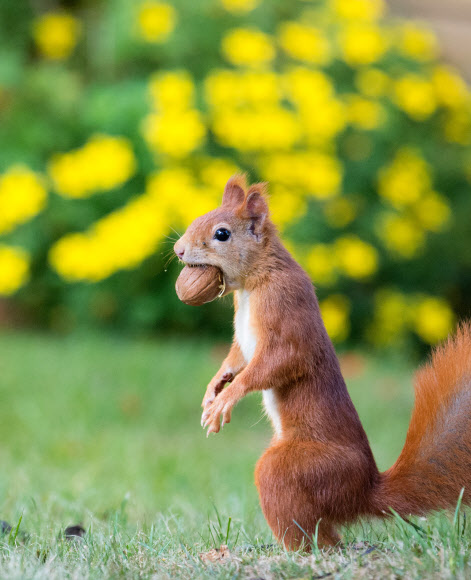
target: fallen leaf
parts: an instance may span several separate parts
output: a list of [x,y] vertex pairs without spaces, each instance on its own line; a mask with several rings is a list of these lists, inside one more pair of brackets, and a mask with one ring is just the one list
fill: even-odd
[[200,559],[205,563],[224,562],[232,559],[232,555],[228,549],[227,545],[221,545],[219,549],[212,549],[207,552],[199,554]]

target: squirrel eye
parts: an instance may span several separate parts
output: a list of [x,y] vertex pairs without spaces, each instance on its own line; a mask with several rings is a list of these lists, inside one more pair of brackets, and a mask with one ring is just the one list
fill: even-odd
[[214,235],[214,239],[215,239],[222,242],[226,241],[230,238],[231,232],[225,228],[221,228],[217,229]]

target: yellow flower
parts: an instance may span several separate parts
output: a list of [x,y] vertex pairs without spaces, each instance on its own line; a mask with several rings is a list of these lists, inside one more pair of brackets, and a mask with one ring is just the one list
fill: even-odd
[[454,325],[455,319],[453,312],[447,302],[443,299],[430,296],[418,297],[418,302],[413,311],[413,324],[415,332],[426,342],[430,344],[434,344],[446,338],[446,337],[452,329]]
[[358,71],[355,77],[355,83],[359,91],[366,96],[371,97],[380,97],[388,94],[390,83],[390,78],[383,72],[374,68],[366,68]]
[[235,13],[243,13],[248,12],[252,10],[258,6],[261,0],[220,0],[221,4],[227,11]]
[[368,331],[369,338],[375,344],[381,346],[385,346],[397,341],[400,336],[407,330],[409,324],[410,310],[410,300],[402,293],[396,290],[384,288],[376,292],[374,300],[374,320]]
[[50,162],[48,169],[54,184],[56,191],[65,197],[78,198],[88,197],[96,193],[110,190],[124,183],[136,172],[136,160],[130,142],[122,137],[115,137],[104,135],[95,135],[81,148],[68,153],[55,155]]
[[142,133],[151,148],[156,152],[175,157],[185,157],[203,143],[206,135],[206,128],[202,116],[198,110],[191,108],[194,98],[194,83],[186,71],[178,71],[154,75],[151,79],[149,87],[154,106],[160,113],[150,113],[142,122]]
[[326,244],[315,244],[311,249],[306,257],[305,262],[306,268],[314,283],[323,286],[331,286],[338,280],[336,257],[332,247]]
[[330,140],[340,133],[345,128],[347,119],[345,111],[345,106],[338,99],[333,98],[315,103],[313,101],[310,106],[306,107],[305,106],[299,107],[300,120],[300,124],[307,138],[308,144],[314,146],[324,143]]
[[194,92],[194,84],[192,79],[186,71],[174,71],[170,72],[153,74],[149,83],[149,90],[154,108],[162,111],[171,110],[181,110],[189,108],[193,104]]
[[424,245],[425,240],[425,236],[424,232],[419,225],[408,217],[391,214],[384,217],[378,230],[378,235],[383,241],[385,246],[393,253],[401,258],[410,259],[414,257]]
[[307,204],[304,196],[298,193],[279,185],[274,185],[270,190],[270,210],[271,218],[278,227],[282,229],[289,224],[293,222],[305,214],[307,210]]
[[300,67],[293,68],[283,75],[282,80],[286,94],[290,100],[300,108],[306,108],[315,106],[319,102],[324,102],[334,98],[334,88],[331,80],[325,73],[300,66]]
[[69,234],[57,241],[49,251],[49,260],[53,268],[65,279],[71,282],[80,281],[96,282],[104,279],[119,270],[136,268],[142,261],[154,252],[167,227],[162,215],[161,208],[153,196],[145,194],[127,203],[124,207],[109,214],[94,224],[88,232]]
[[347,117],[352,125],[361,129],[368,130],[378,129],[384,121],[385,115],[384,109],[377,101],[369,100],[357,95],[349,95],[346,100],[348,109],[347,110]]
[[451,209],[446,199],[436,192],[430,191],[423,195],[413,206],[413,210],[417,220],[424,229],[436,232],[441,231],[449,221],[451,216]]
[[4,245],[0,245],[0,295],[11,295],[27,282],[29,275],[30,258],[27,252],[19,248]]
[[308,151],[301,153],[274,154],[261,161],[261,168],[266,179],[271,183],[276,182],[290,188],[298,188],[319,199],[327,199],[338,194],[343,179],[343,169],[340,161],[335,157],[316,151]]
[[404,334],[407,329],[411,329],[427,343],[434,344],[445,338],[452,329],[455,321],[454,314],[447,302],[441,298],[424,295],[417,295],[407,296],[393,289],[380,289],[375,296],[375,314],[373,323],[368,333],[373,343],[384,346],[391,344]]
[[369,277],[377,271],[379,258],[377,250],[371,245],[363,241],[354,235],[339,237],[335,243],[335,253],[338,263],[339,269],[348,276],[355,279],[363,279]]
[[336,15],[341,19],[357,21],[361,20],[368,21],[374,21],[380,18],[384,13],[385,6],[382,0],[333,0],[333,9]]
[[200,173],[201,181],[207,186],[218,189],[222,192],[226,183],[231,176],[237,173],[240,173],[240,168],[231,161],[225,159],[215,158],[208,158],[203,161],[200,168]]
[[35,19],[33,25],[33,36],[36,44],[41,54],[45,57],[52,60],[62,60],[68,58],[77,44],[81,29],[81,24],[77,19],[68,14],[57,12],[49,12]]
[[238,71],[234,74],[238,77],[235,82],[238,84],[239,90],[240,100],[239,104],[248,104],[255,107],[259,106],[278,105],[281,95],[280,85],[278,76],[272,71],[258,71],[246,70],[244,71]]
[[141,38],[147,42],[154,43],[160,43],[166,41],[175,28],[177,17],[176,12],[172,5],[165,3],[157,2],[150,0],[142,3],[138,8],[137,15],[138,32]]
[[441,65],[434,68],[432,76],[432,81],[438,102],[447,107],[454,108],[464,106],[470,102],[471,96],[468,86],[461,77],[458,72],[447,66]]
[[219,143],[243,151],[268,151],[284,149],[289,149],[298,141],[300,134],[300,128],[292,111],[273,106],[252,110],[245,109],[238,111],[226,109],[215,114],[213,120],[212,129]]
[[125,182],[135,173],[136,167],[136,161],[130,141],[122,137],[114,137],[103,135],[96,135],[89,140],[84,149],[86,158],[90,164],[96,163],[93,173],[94,188],[105,191],[109,190]]
[[413,119],[419,121],[423,121],[428,118],[436,111],[437,105],[437,101],[433,84],[428,80],[416,74],[410,73],[397,80],[394,87],[394,99],[397,106]]
[[318,65],[325,65],[329,63],[331,59],[331,52],[330,45],[328,40],[321,30],[295,22],[286,22],[281,25],[279,36],[281,46],[289,55],[295,59]]
[[436,38],[432,31],[411,22],[404,23],[399,31],[398,48],[405,56],[410,57],[418,61],[429,61],[436,57],[438,50]]
[[162,114],[152,113],[143,120],[142,131],[145,139],[151,148],[157,152],[178,158],[184,157],[199,147],[204,142],[206,134],[206,128],[198,111],[194,109],[188,109],[180,111],[169,111]]
[[161,215],[167,215],[173,225],[186,227],[197,217],[213,209],[221,202],[221,189],[213,186],[198,186],[192,173],[188,170],[176,167],[171,169],[165,169],[150,176],[147,186],[147,192],[158,204]]
[[333,138],[345,128],[346,124],[345,108],[342,102],[335,97],[334,88],[331,81],[324,73],[297,66],[285,73],[281,79],[286,97],[295,105],[299,115],[299,124],[307,139],[307,144],[315,146],[324,144]]
[[53,268],[65,279],[71,282],[82,280],[93,283],[104,279],[120,270],[133,270],[155,251],[159,242],[167,231],[169,222],[178,227],[185,227],[196,217],[212,209],[220,199],[221,191],[215,188],[205,187],[197,187],[192,174],[188,170],[180,168],[164,169],[149,177],[145,194],[131,200],[124,206],[100,219],[85,232],[66,235],[53,245],[49,253],[49,260]]
[[241,71],[219,70],[213,72],[206,77],[205,84],[205,94],[207,102],[213,109],[226,108],[239,108],[247,106],[260,107],[278,105],[281,94],[279,82],[277,75],[270,71],[259,71],[245,70]]
[[345,296],[338,294],[336,295],[331,295],[320,303],[320,308],[324,324],[329,335],[333,341],[340,342],[346,339],[350,331],[350,324],[349,320],[350,308],[350,302]]
[[152,173],[148,178],[146,188],[146,193],[157,203],[161,205],[162,213],[172,210],[179,204],[179,196],[184,194],[185,191],[193,192],[196,186],[194,178],[190,170],[179,166],[168,167],[158,172]]
[[[178,213],[175,209],[174,216],[180,214],[181,223],[185,228],[198,217],[212,210],[220,204],[221,200],[221,190],[215,188],[198,186],[193,189],[185,191],[183,196],[183,205],[180,207]],[[180,193],[180,200],[182,197]]]
[[381,29],[371,25],[358,23],[352,23],[346,27],[339,37],[340,46],[345,60],[350,66],[369,65],[380,60],[386,52],[388,48],[388,42],[383,31]]
[[231,63],[238,66],[256,66],[265,65],[274,59],[275,55],[275,50],[271,38],[259,30],[252,28],[238,28],[232,30],[225,35],[222,41],[222,51],[226,59]]
[[5,173],[0,176],[0,234],[5,234],[11,231],[17,226],[26,222],[36,215],[45,207],[47,199],[47,194],[42,177],[32,171],[26,167],[20,166],[14,166]]
[[332,226],[338,228],[344,227],[353,221],[356,216],[356,207],[353,201],[345,197],[338,197],[328,202],[324,207],[324,212],[327,222]]
[[210,73],[205,80],[205,97],[208,104],[213,108],[236,107],[244,103],[245,105],[240,88],[241,80],[239,71],[225,70],[217,70]]
[[395,207],[400,208],[411,204],[415,202],[426,192],[430,191],[432,187],[432,179],[429,166],[416,150],[406,148],[402,148],[397,153],[395,158],[391,164],[381,169],[378,175],[378,193],[388,201]]

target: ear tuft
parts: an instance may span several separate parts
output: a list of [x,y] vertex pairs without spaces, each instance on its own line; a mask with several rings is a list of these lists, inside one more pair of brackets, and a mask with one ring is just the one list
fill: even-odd
[[268,182],[259,182],[261,183],[256,183],[251,185],[248,190],[247,194],[253,193],[257,193],[261,196],[267,201],[268,193]]
[[229,179],[225,187],[221,206],[226,208],[235,209],[241,206],[245,199],[247,185],[246,178],[246,174],[236,174]]
[[268,184],[265,182],[264,182],[251,185],[248,191],[245,203],[245,207],[247,215],[252,218],[261,218],[262,222],[268,216],[269,212],[267,197]]
[[244,215],[251,220],[250,232],[260,241],[265,221],[269,214],[268,202],[266,197],[267,183],[259,183],[257,184],[253,184],[248,190],[244,205],[242,209]]

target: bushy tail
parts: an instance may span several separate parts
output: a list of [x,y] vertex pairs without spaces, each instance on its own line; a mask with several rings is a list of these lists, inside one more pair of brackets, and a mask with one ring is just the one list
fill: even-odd
[[449,338],[445,344],[435,350],[429,363],[417,372],[415,384],[415,404],[404,447],[396,463],[387,471],[381,475],[381,481],[376,491],[375,503],[376,513],[387,512],[392,508],[405,518],[409,514],[422,514],[432,510],[455,506],[461,490],[465,488],[463,502],[471,504],[471,321],[460,326],[455,336]]

